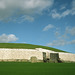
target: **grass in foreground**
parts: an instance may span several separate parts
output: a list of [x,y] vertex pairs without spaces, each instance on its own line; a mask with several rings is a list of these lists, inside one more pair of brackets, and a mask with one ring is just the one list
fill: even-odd
[[50,50],[58,52],[66,52],[55,48],[45,46],[37,45],[27,44],[15,43],[0,43],[0,48],[12,48],[25,49],[30,49],[41,48]]
[[0,75],[75,75],[75,63],[31,63],[17,62],[0,62]]

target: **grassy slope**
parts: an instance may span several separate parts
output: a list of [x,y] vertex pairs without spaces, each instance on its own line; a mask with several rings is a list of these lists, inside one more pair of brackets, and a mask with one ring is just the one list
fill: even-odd
[[37,45],[27,44],[15,43],[0,43],[0,48],[12,48],[25,49],[30,49],[41,48],[50,50],[58,52],[66,52],[64,51],[50,47]]
[[75,75],[75,63],[31,63],[17,62],[0,62],[0,75]]

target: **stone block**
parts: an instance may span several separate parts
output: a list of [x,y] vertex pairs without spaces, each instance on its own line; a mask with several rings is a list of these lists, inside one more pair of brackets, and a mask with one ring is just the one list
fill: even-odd
[[59,62],[59,54],[57,53],[50,53],[50,62],[57,63]]
[[30,60],[32,63],[36,63],[37,61],[37,57],[33,56],[30,58]]

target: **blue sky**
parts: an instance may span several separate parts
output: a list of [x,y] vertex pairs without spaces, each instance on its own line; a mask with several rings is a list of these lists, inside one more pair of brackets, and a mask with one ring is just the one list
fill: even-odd
[[0,43],[26,43],[31,44],[42,45],[51,47],[59,49],[73,53],[75,53],[75,0],[0,0]]

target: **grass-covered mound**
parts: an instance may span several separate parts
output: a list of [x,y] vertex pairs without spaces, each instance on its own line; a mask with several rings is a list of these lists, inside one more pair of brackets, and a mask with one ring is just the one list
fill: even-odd
[[0,62],[0,75],[75,75],[75,63],[32,63],[18,62]]
[[16,43],[0,43],[0,48],[11,48],[16,49],[14,48],[19,49],[30,49],[41,48],[50,50],[58,52],[66,52],[55,48],[45,46],[37,45],[28,44]]

